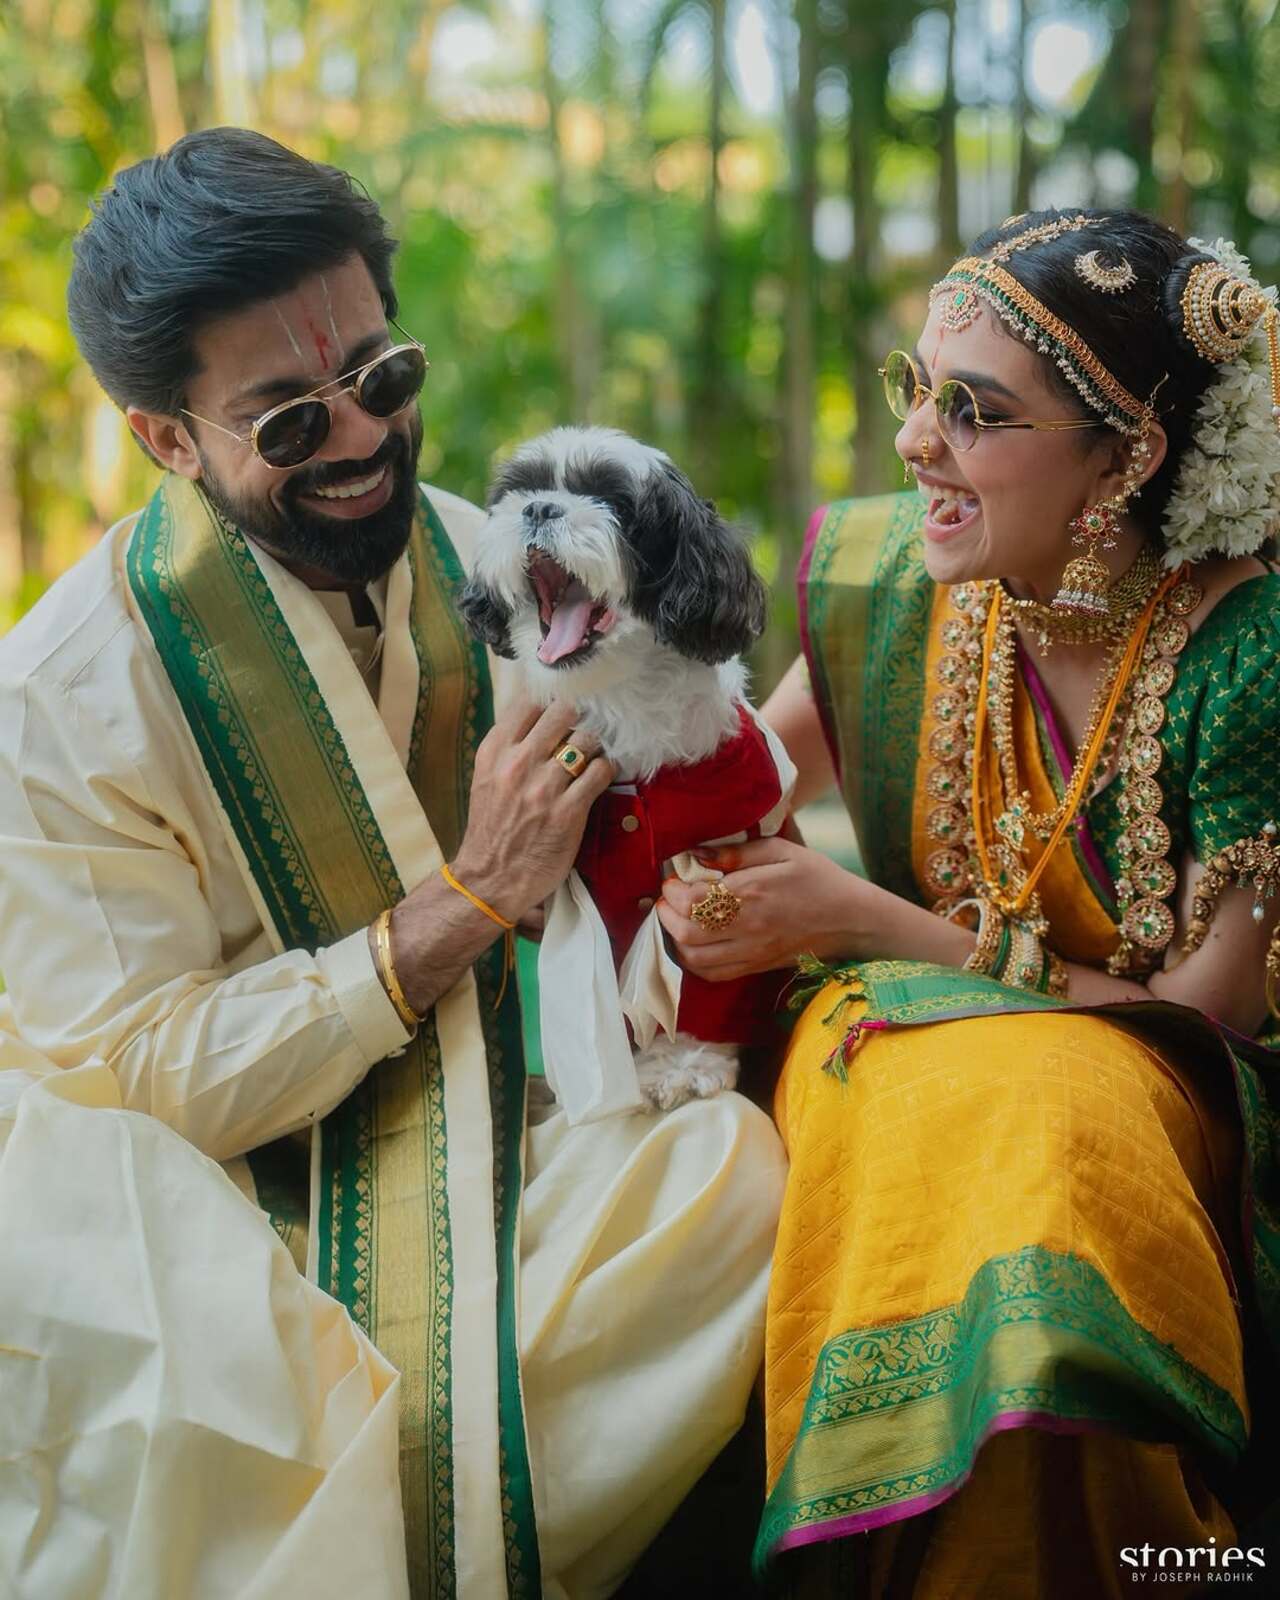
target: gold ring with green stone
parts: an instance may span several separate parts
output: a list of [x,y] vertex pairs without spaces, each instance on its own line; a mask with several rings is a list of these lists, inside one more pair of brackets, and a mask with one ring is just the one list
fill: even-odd
[[580,775],[588,763],[588,758],[582,750],[570,742],[565,742],[554,752],[553,759],[557,762],[574,778]]

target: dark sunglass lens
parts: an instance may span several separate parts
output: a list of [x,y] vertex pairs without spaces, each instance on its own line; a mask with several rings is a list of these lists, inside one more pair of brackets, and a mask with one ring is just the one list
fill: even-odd
[[330,413],[321,401],[305,400],[284,408],[261,426],[257,432],[256,445],[259,454],[267,464],[279,468],[298,466],[311,458],[322,447],[330,429]]
[[976,441],[978,431],[976,420],[977,414],[976,403],[972,394],[965,385],[956,380],[942,384],[937,397],[937,415],[940,432],[954,450],[968,450]]
[[389,418],[402,409],[417,395],[423,384],[427,368],[424,354],[414,346],[390,352],[367,370],[360,384],[358,398],[363,409],[371,416],[382,419]]
[[884,386],[886,398],[892,412],[899,420],[904,421],[909,418],[916,402],[917,381],[912,365],[903,352],[892,352],[886,361],[884,372]]

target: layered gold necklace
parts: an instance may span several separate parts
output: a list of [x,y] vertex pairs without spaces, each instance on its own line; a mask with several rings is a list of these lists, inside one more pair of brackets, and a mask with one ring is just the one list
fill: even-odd
[[[932,707],[936,723],[927,748],[932,762],[924,780],[931,805],[925,820],[930,849],[924,861],[923,883],[941,914],[948,915],[965,895],[980,894],[1037,926],[1044,924],[1035,887],[1042,869],[1080,815],[1119,746],[1117,808],[1125,826],[1116,846],[1125,868],[1116,885],[1119,945],[1107,966],[1115,975],[1148,971],[1174,935],[1174,915],[1166,901],[1176,886],[1176,872],[1167,857],[1172,840],[1162,819],[1163,791],[1156,777],[1164,754],[1158,735],[1165,721],[1165,699],[1175,683],[1177,659],[1190,636],[1186,619],[1201,603],[1202,592],[1184,571],[1161,580],[1153,554],[1138,572],[1128,573],[1130,626],[1104,664],[1064,798],[1051,813],[1034,814],[1019,778],[1013,732],[1013,692],[1016,658],[1015,611],[997,583],[967,583],[950,590],[951,614],[944,619]],[[987,817],[976,779],[988,736],[998,752],[1001,797],[998,817]],[[1029,872],[1021,849],[1029,833],[1043,841],[1041,858]],[[1146,587],[1146,599],[1134,615],[1132,599]]]
[[[1014,742],[1013,700],[1017,639],[1012,618],[1005,612],[1003,591],[996,591],[988,613],[983,671],[975,710],[971,805],[978,865],[988,894],[1002,912],[1013,917],[1032,907],[1036,884],[1067,830],[1078,815],[1098,767],[1106,737],[1130,677],[1138,661],[1155,613],[1156,597],[1149,600],[1129,637],[1117,644],[1100,675],[1085,730],[1073,760],[1071,774],[1061,800],[1050,813],[1034,813],[1029,796],[1021,787]],[[981,795],[981,759],[988,719],[999,760],[1004,809],[994,819],[995,840],[987,834],[988,819]],[[1028,871],[1019,858],[1028,830],[1045,843],[1040,858]]]

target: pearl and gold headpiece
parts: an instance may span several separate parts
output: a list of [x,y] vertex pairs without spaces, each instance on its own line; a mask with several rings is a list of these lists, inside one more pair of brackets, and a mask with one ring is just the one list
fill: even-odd
[[[1098,226],[1108,219],[1073,213],[1026,229],[996,244],[986,257],[966,257],[956,263],[930,293],[930,305],[940,304],[942,325],[954,330],[969,326],[986,304],[1020,337],[1053,360],[1087,404],[1121,433],[1137,437],[1145,433],[1151,418],[1148,404],[1130,393],[1109,371],[1081,337],[1025,288],[1004,265],[1014,253],[1070,233]],[[1100,270],[1097,251],[1090,251],[1077,258],[1087,264],[1078,268],[1083,275]],[[1128,263],[1111,271],[1123,272]]]
[[[1230,241],[1218,240],[1212,246],[1191,238],[1187,247],[1215,258],[1193,265],[1181,297],[1182,331],[1201,357],[1219,367],[1219,375],[1201,397],[1193,429],[1164,518],[1165,562],[1172,566],[1216,552],[1233,556],[1255,552],[1276,532],[1280,514],[1280,320],[1273,291],[1262,290]],[[1014,254],[1044,242],[1100,226],[1110,219],[1073,213],[1022,229],[999,241],[985,256],[960,259],[929,294],[946,328],[968,327],[985,305],[996,313],[1009,329],[1056,364],[1090,409],[1135,442],[1135,472],[1143,440],[1154,418],[1153,396],[1144,401],[1129,392],[1080,336],[1019,282],[1005,266]],[[1074,268],[1080,279],[1102,294],[1118,295],[1138,281],[1131,262],[1113,252],[1088,249],[1075,256]],[[1001,225],[1003,232],[1023,220],[1014,216]]]

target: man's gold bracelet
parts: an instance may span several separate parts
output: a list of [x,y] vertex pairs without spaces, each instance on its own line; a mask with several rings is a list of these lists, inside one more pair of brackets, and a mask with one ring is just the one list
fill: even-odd
[[415,1032],[423,1018],[414,1011],[406,996],[395,969],[391,951],[390,928],[392,912],[387,908],[378,917],[374,925],[376,958],[380,978],[402,1023],[409,1032]]

